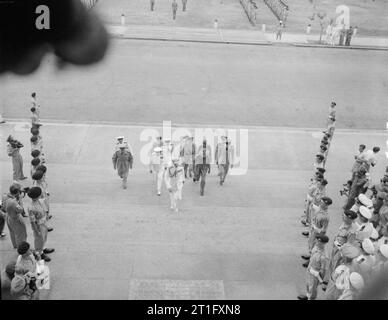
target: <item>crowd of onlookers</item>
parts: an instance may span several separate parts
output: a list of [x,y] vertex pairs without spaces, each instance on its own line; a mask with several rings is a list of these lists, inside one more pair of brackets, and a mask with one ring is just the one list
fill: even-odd
[[[388,271],[388,166],[385,174],[378,183],[372,183],[369,172],[378,164],[376,155],[380,150],[379,146],[367,151],[365,145],[360,145],[359,154],[355,155],[350,177],[340,194],[346,198],[342,214],[342,223],[333,239],[329,239],[326,235],[330,219],[329,208],[333,201],[327,196],[326,189],[328,182],[325,178],[325,164],[334,134],[336,117],[336,103],[332,102],[329,111],[328,121],[314,165],[314,173],[309,186],[305,205],[305,209],[301,223],[309,229],[301,233],[308,238],[308,253],[301,256],[305,261],[302,265],[307,268],[306,281],[306,295],[298,295],[299,300],[315,300],[318,295],[318,287],[321,286],[325,298],[329,300],[350,300],[359,298],[363,294],[363,289],[369,285],[378,277]],[[327,254],[327,246],[330,241],[331,253]]]

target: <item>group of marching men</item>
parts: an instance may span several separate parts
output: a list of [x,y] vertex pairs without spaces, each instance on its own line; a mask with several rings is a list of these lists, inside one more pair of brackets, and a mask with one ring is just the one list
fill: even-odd
[[307,261],[302,265],[307,268],[306,279],[306,295],[299,295],[298,300],[313,300],[317,298],[319,284],[325,293],[325,298],[329,300],[350,300],[359,298],[363,294],[363,289],[384,271],[388,271],[388,166],[384,176],[378,184],[373,184],[370,179],[369,172],[377,163],[376,156],[380,149],[376,146],[371,150],[366,150],[366,145],[361,145],[353,166],[351,179],[344,185],[344,189],[340,191],[341,196],[346,196],[347,198],[343,207],[342,223],[333,240],[331,254],[327,255],[325,247],[329,240],[326,234],[329,222],[328,208],[332,203],[332,199],[326,195],[326,187],[328,183],[324,176],[327,157],[335,126],[336,103],[332,102],[329,110],[328,127],[324,134],[314,165],[314,174],[308,190],[304,213],[301,223],[309,229],[301,233],[308,238],[308,254],[303,254],[302,258]]
[[[171,209],[178,213],[178,201],[182,199],[182,190],[186,179],[193,178],[193,182],[200,182],[200,195],[203,197],[206,183],[206,176],[210,173],[212,157],[212,149],[204,136],[202,143],[197,148],[194,142],[194,137],[190,135],[185,135],[175,142],[158,136],[154,142],[149,155],[150,159],[149,170],[150,174],[155,174],[157,187],[157,196],[161,195],[163,181],[169,193]],[[129,169],[132,169],[134,156],[131,146],[125,141],[123,136],[119,136],[112,159],[114,168],[122,180],[122,187],[126,189]],[[233,168],[234,158],[234,148],[230,140],[227,136],[222,136],[220,141],[216,146],[214,157],[218,170],[219,182],[222,187],[224,183],[230,167]]]
[[[49,195],[46,177],[47,170],[45,159],[43,152],[43,143],[39,129],[41,125],[40,120],[40,107],[36,100],[36,92],[31,95],[32,102],[31,112],[32,114],[31,120],[32,124],[31,131],[31,171],[32,187],[22,187],[22,181],[27,179],[23,173],[23,161],[19,151],[23,144],[9,136],[7,148],[8,155],[13,158],[13,182],[9,189],[9,193],[4,194],[2,198],[1,208],[1,212],[5,219],[9,230],[10,237],[13,247],[17,250],[18,254],[16,261],[11,261],[7,266],[6,270],[14,270],[14,274],[10,282],[10,291],[15,299],[36,299],[40,296],[36,286],[38,280],[47,279],[48,268],[43,263],[51,261],[49,254],[54,252],[54,248],[46,248],[47,234],[54,229],[47,225],[49,219],[51,219],[49,204]],[[27,228],[24,218],[29,218],[34,240],[34,250],[30,249],[30,245],[27,241]],[[32,201],[27,205],[23,203],[23,198],[27,195]]]

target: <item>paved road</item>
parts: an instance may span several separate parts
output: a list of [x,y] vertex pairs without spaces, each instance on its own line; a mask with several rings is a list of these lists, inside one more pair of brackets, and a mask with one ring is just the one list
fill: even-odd
[[11,76],[1,78],[1,89],[2,97],[0,104],[3,116],[10,118],[25,118],[29,113],[29,93],[37,90],[45,118],[73,121],[114,121],[130,123],[159,123],[164,119],[178,123],[219,124],[302,127],[322,127],[329,103],[333,98],[338,104],[338,128],[354,128],[385,129],[388,118],[386,103],[388,96],[388,71],[384,67],[388,52],[352,50],[330,50],[283,47],[244,46],[240,45],[175,43],[131,40],[114,40],[108,58],[98,66],[80,69],[71,68],[59,74],[51,63],[47,63],[34,75],[22,78]]
[[281,40],[276,40],[276,32],[256,30],[244,30],[221,28],[194,28],[170,26],[129,25],[123,26],[115,24],[116,25],[107,25],[107,30],[113,37],[117,37],[121,39],[156,40],[190,42],[236,44],[263,44],[292,45],[306,47],[341,49],[385,50],[388,50],[388,38],[359,36],[353,37],[350,46],[338,46],[338,38],[334,46],[328,45],[323,37],[321,42],[319,41],[320,35],[316,33],[312,33],[308,35],[304,33],[296,33],[284,32]]
[[[192,281],[201,281],[197,288],[207,292],[207,297],[233,299],[293,299],[304,290],[305,269],[301,268],[299,255],[306,250],[306,240],[299,234],[302,230],[299,220],[314,155],[318,146],[320,130],[283,129],[269,128],[249,128],[249,167],[247,175],[230,177],[222,188],[218,186],[215,167],[208,180],[205,198],[199,196],[199,186],[189,181],[185,183],[181,214],[173,214],[168,207],[168,198],[165,190],[160,198],[155,195],[154,180],[139,159],[140,151],[147,142],[140,142],[141,131],[152,128],[124,126],[46,124],[42,129],[48,165],[48,177],[53,217],[50,223],[55,229],[49,236],[49,245],[57,248],[50,265],[52,273],[52,289],[46,298],[53,299],[127,299],[129,295],[144,298],[166,297],[167,291],[157,290],[167,281],[175,281],[169,285],[181,288],[180,298],[188,298],[188,292],[195,293],[195,289],[187,290]],[[327,164],[330,196],[335,200],[331,212],[330,237],[339,226],[342,201],[337,193],[341,185],[348,177],[354,151],[359,143],[384,146],[387,139],[387,133],[337,131]],[[111,165],[111,147],[115,136],[123,134],[130,139],[136,155],[134,171],[129,179],[130,183],[128,190],[120,189],[120,182]],[[29,130],[27,126],[8,124],[0,126],[2,136],[13,134],[28,145]],[[0,158],[2,191],[11,183],[11,166],[9,158],[2,152]],[[10,242],[8,238],[0,241],[0,268],[13,256]],[[382,153],[373,174],[374,180],[381,176],[386,159]],[[28,149],[23,148],[25,163],[29,161]],[[145,281],[151,282],[152,290],[145,285]]]

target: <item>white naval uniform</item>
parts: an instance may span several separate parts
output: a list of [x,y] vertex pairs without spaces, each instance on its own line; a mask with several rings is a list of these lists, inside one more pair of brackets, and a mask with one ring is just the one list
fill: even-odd
[[[163,181],[165,181],[165,177],[167,169],[170,166],[171,162],[172,154],[172,150],[168,150],[168,145],[163,145],[162,148],[162,153],[163,157],[160,164],[159,170],[157,173],[157,190],[158,194],[161,194],[161,190]],[[168,188],[167,185],[166,183],[166,187]]]
[[171,163],[170,165],[165,172],[165,178],[166,188],[169,190],[170,196],[171,209],[176,210],[178,210],[177,205],[178,200],[182,200],[182,192],[185,179],[183,166],[179,164],[179,165],[175,166]]

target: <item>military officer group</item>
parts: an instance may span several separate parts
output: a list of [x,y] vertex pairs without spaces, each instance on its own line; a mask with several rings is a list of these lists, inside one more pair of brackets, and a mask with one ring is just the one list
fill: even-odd
[[313,174],[305,202],[305,208],[301,223],[309,229],[301,233],[308,238],[308,252],[300,257],[306,261],[302,264],[306,269],[306,293],[298,296],[298,300],[316,300],[319,285],[324,293],[323,298],[329,300],[350,300],[360,298],[364,288],[384,272],[388,270],[388,166],[385,174],[377,184],[372,182],[369,173],[377,164],[376,154],[380,151],[380,147],[374,147],[368,151],[363,144],[359,146],[359,153],[354,156],[354,164],[351,169],[350,178],[339,193],[346,198],[342,214],[342,223],[331,242],[331,254],[327,255],[326,247],[330,240],[326,234],[330,220],[329,210],[332,200],[326,193],[326,187],[328,183],[324,176],[326,171],[325,166],[335,129],[336,113],[336,103],[332,102],[329,109],[327,128],[324,132],[314,165]]
[[[178,201],[182,199],[182,193],[184,184],[187,179],[192,178],[194,183],[200,181],[200,195],[204,196],[207,174],[210,173],[212,154],[211,147],[204,136],[202,143],[198,148],[194,142],[194,137],[190,135],[185,135],[178,141],[173,142],[169,139],[158,136],[154,142],[149,154],[149,173],[156,175],[156,195],[161,196],[163,181],[168,191],[170,198],[171,210],[179,212],[178,205]],[[126,190],[128,174],[133,164],[133,152],[131,146],[125,141],[123,135],[117,138],[116,149],[112,158],[114,168],[122,180],[122,187]],[[230,168],[233,168],[234,158],[234,148],[227,136],[221,136],[222,141],[216,144],[214,158],[218,168],[219,184],[223,185]]]
[[[377,146],[368,151],[365,145],[360,145],[349,179],[339,193],[346,198],[342,216],[343,221],[332,243],[330,257],[325,248],[330,240],[326,234],[329,222],[329,208],[333,201],[326,193],[325,165],[334,135],[336,116],[336,102],[331,102],[327,124],[314,165],[313,174],[305,202],[305,208],[301,223],[308,229],[301,234],[308,238],[308,252],[302,256],[306,270],[306,294],[297,296],[301,300],[313,300],[317,298],[319,285],[324,292],[323,298],[333,300],[356,299],[370,280],[388,268],[388,166],[385,175],[378,184],[372,183],[369,173],[377,163],[376,155],[380,150]],[[51,261],[49,255],[55,249],[46,247],[47,235],[53,229],[48,226],[48,222],[52,216],[50,211],[48,185],[46,179],[47,169],[43,152],[43,141],[39,131],[40,125],[40,108],[34,92],[31,97],[32,101],[31,134],[31,176],[33,183],[32,188],[22,188],[21,181],[27,179],[23,172],[23,161],[19,151],[24,145],[10,135],[7,140],[7,152],[12,159],[14,180],[7,193],[3,195],[0,214],[0,238],[5,239],[4,226],[7,224],[12,245],[19,255],[16,261],[9,262],[1,274],[3,299],[39,299],[39,291],[47,279],[48,267],[43,263]],[[161,196],[163,182],[169,194],[171,211],[179,212],[178,204],[182,197],[183,186],[187,180],[192,178],[194,183],[199,182],[199,192],[202,197],[205,193],[206,176],[210,171],[212,150],[204,137],[199,147],[195,145],[193,136],[187,135],[176,141],[157,137],[148,155],[150,159],[149,172],[155,176],[156,184],[156,195]],[[117,140],[112,158],[113,166],[122,181],[122,188],[126,190],[129,171],[133,165],[134,155],[131,146],[121,135]],[[234,164],[234,148],[228,136],[223,136],[221,141],[215,147],[214,159],[218,168],[219,184],[223,185],[229,170]],[[26,225],[22,217],[29,217],[34,239],[34,250],[30,249],[30,245],[27,241]],[[32,200],[28,206],[22,203],[26,194]]]

